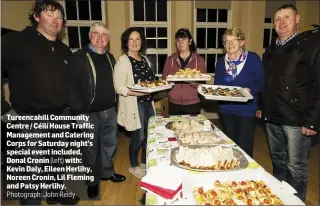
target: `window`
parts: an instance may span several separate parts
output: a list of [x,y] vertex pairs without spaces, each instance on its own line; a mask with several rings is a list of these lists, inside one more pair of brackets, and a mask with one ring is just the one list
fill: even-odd
[[263,48],[265,49],[270,45],[271,41],[277,37],[277,35],[275,31],[273,22],[273,18],[265,18],[264,23],[264,31]]
[[222,42],[222,37],[226,29],[230,27],[230,23],[231,17],[230,18],[231,11],[227,9],[209,9],[195,8],[195,17],[194,15],[195,23],[195,33],[194,37],[195,39],[198,52],[205,60],[207,68],[207,72],[213,74],[215,73],[215,64],[218,58],[224,55],[224,48]]
[[130,11],[131,25],[139,28],[143,31],[146,37],[147,49],[146,55],[151,63],[151,66],[157,76],[161,76],[165,62],[167,58],[170,53],[170,38],[168,38],[170,34],[170,1],[162,0],[135,0],[130,2]]
[[69,46],[72,51],[76,51],[84,46],[89,43],[89,39],[88,35],[90,27],[93,23],[97,21],[104,22],[105,10],[104,1],[98,0],[77,0],[69,1],[67,0],[62,3],[64,7],[67,22],[67,26],[66,28],[67,32],[66,37],[66,42]]

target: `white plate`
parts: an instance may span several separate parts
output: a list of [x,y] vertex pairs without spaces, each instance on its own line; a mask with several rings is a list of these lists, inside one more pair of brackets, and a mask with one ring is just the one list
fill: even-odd
[[[248,100],[253,99],[253,96],[241,87],[229,86],[220,85],[216,85],[200,84],[198,87],[198,93],[202,95],[205,99],[212,100],[228,101],[243,102],[247,102]],[[236,97],[226,96],[210,95],[204,94],[204,93],[202,89],[203,87],[208,88],[216,89],[219,88],[226,88],[233,89],[235,88],[240,90],[245,97]]]
[[166,81],[209,81],[211,80],[211,76],[207,76],[209,77],[197,78],[166,78]]
[[149,93],[156,92],[164,90],[171,89],[174,84],[168,84],[168,85],[153,87],[151,88],[147,87],[143,87],[136,85],[135,85],[132,87],[127,87],[133,91],[143,92],[144,93]]

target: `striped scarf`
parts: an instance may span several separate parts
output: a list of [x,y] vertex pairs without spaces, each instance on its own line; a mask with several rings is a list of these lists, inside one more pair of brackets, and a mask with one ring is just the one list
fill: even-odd
[[227,58],[228,57],[226,53],[226,56],[225,61],[229,66],[226,71],[227,75],[226,76],[226,80],[229,82],[233,81],[236,77],[238,75],[237,66],[246,60],[248,53],[248,52],[243,49],[239,57],[236,61],[232,61]]

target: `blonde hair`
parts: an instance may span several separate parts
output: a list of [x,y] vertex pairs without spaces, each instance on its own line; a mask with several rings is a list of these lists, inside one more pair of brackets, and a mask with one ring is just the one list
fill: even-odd
[[107,27],[104,23],[100,22],[95,22],[91,25],[90,30],[91,33],[92,31],[95,27],[101,27],[107,30],[106,31],[106,32],[109,37],[110,34],[109,29]]
[[222,40],[223,44],[225,43],[226,39],[227,34],[229,36],[231,36],[235,37],[239,40],[245,40],[245,35],[241,29],[239,28],[233,27],[235,28],[229,28],[227,29],[222,37]]

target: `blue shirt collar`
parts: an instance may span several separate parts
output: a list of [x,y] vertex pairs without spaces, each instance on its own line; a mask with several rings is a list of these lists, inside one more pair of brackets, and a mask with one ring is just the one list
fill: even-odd
[[[88,47],[91,51],[95,53],[100,54],[90,43],[88,46]],[[107,53],[106,52],[106,50],[104,50],[103,54]]]

